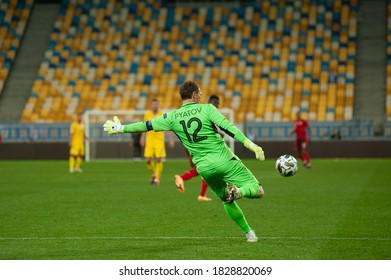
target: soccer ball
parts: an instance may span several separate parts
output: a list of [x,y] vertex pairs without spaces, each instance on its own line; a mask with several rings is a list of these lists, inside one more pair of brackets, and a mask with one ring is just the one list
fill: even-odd
[[291,155],[286,155],[288,154],[280,156],[278,159],[277,159],[275,167],[277,172],[282,176],[284,177],[288,177],[293,175],[297,172],[298,168],[298,164],[296,158]]

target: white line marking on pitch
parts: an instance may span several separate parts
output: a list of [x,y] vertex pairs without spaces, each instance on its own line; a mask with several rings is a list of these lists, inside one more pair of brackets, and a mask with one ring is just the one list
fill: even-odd
[[[144,237],[134,236],[96,236],[74,237],[65,237],[60,237],[0,237],[0,241],[11,240],[77,240],[110,239],[118,239],[141,240],[145,239],[149,240],[154,239],[198,239],[202,240],[213,239],[233,239],[244,238],[242,237],[217,237],[183,236],[148,236]],[[325,241],[332,240],[346,240],[361,241],[359,240],[368,241],[391,241],[391,238],[371,237],[284,237],[260,236],[259,239],[299,240],[307,241],[316,240],[321,240]]]

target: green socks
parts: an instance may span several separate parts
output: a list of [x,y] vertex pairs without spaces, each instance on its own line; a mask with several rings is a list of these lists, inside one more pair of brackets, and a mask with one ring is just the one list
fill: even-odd
[[230,204],[226,202],[223,203],[225,210],[228,216],[246,233],[250,230],[250,228],[247,222],[241,209],[235,201],[234,202]]

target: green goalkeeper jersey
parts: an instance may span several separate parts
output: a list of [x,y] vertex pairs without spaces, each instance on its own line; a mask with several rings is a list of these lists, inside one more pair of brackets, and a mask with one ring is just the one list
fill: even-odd
[[192,159],[196,166],[200,164],[205,165],[209,163],[224,162],[231,159],[235,156],[220,135],[216,132],[216,126],[230,136],[243,143],[247,138],[235,125],[230,122],[211,104],[199,104],[192,102],[184,104],[181,108],[169,112],[148,122],[142,123],[137,123],[124,126],[124,132],[136,132],[140,130],[144,131],[148,130],[161,131],[173,131],[178,137],[185,147],[189,152]]

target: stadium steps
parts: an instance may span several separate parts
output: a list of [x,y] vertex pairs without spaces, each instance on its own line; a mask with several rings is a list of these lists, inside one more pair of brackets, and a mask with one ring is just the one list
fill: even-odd
[[385,125],[385,135],[391,135],[391,102],[391,0],[387,0],[387,37],[386,42],[387,44],[386,49],[387,57],[386,74],[387,78],[386,85],[386,109],[387,121]]
[[362,15],[358,23],[358,29],[359,31],[357,43],[356,87],[354,105],[354,119],[371,119],[373,122],[373,129],[375,134],[382,135],[385,118],[385,93],[386,75],[385,71],[386,55],[386,24],[385,26],[387,8],[385,0],[378,0],[374,1],[364,0],[360,2],[360,8]]
[[[97,1],[78,0],[74,1],[65,1],[56,19],[48,48],[43,59],[24,110],[20,118],[21,122],[50,121],[70,121],[75,113],[90,109],[145,109],[152,98],[159,98],[163,109],[180,107],[180,100],[166,93],[174,92],[187,78],[200,82],[206,96],[211,93],[219,95],[221,99],[221,108],[228,107],[235,110],[235,119],[239,122],[257,120],[274,121],[289,120],[299,108],[311,120],[351,120],[355,76],[356,30],[357,0],[313,1],[280,1],[274,0],[255,2],[253,7],[241,8],[174,8],[165,6],[165,1],[143,0],[135,2],[109,0],[104,4]],[[338,77],[338,83],[329,79],[330,70]]]
[[26,30],[16,57],[14,65],[11,71],[0,100],[0,119],[3,121],[18,121],[28,98],[33,82],[36,77],[39,66],[48,44],[50,33],[52,29],[54,20],[59,8],[59,4],[35,4],[32,11]]

